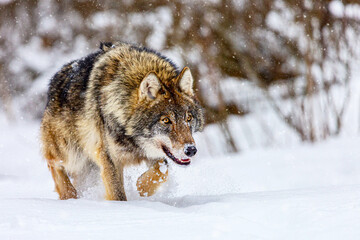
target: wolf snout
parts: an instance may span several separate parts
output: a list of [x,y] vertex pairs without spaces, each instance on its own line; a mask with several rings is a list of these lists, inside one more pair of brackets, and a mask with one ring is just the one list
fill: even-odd
[[188,157],[191,157],[195,155],[197,151],[196,147],[193,145],[189,145],[185,147],[184,152]]

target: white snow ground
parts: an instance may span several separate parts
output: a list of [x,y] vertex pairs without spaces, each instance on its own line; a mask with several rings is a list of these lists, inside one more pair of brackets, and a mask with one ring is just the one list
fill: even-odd
[[171,167],[170,172],[172,178],[157,195],[151,198],[139,198],[134,189],[134,180],[145,170],[143,165],[138,169],[128,169],[126,179],[129,202],[113,202],[101,200],[103,192],[101,185],[97,185],[84,193],[84,198],[76,200],[59,201],[53,190],[53,183],[45,163],[40,157],[38,139],[38,123],[19,123],[10,125],[0,120],[0,239],[143,239],[312,239],[360,239],[360,154],[358,137],[335,139],[314,146],[300,145],[290,148],[249,150],[244,153],[230,156],[209,158],[200,156],[187,168]]

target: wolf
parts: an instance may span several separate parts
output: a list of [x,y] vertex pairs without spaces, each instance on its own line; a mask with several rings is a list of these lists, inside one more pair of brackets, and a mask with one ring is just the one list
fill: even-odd
[[194,91],[194,80],[189,68],[185,67],[180,71],[172,61],[155,51],[145,47],[121,42],[115,43],[101,43],[99,50],[85,57],[66,64],[52,77],[49,86],[47,103],[41,123],[41,142],[43,155],[54,180],[56,190],[60,199],[79,198],[78,187],[91,169],[98,167],[105,190],[105,199],[123,201],[127,200],[124,188],[123,169],[127,166],[146,162],[150,169],[137,180],[138,190],[141,196],[149,196],[155,193],[160,183],[166,181],[168,172],[166,168],[170,160],[179,165],[189,165],[197,150],[192,134],[203,129],[204,122],[203,111]]

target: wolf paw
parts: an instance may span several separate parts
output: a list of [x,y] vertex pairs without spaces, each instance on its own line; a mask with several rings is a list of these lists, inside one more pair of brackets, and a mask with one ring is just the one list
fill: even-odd
[[151,196],[155,193],[158,188],[162,183],[166,182],[168,175],[168,171],[166,162],[163,160],[157,162],[138,178],[136,186],[140,196],[145,197]]

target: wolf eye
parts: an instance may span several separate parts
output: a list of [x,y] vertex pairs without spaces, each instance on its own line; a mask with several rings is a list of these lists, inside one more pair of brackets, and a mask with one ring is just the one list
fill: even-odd
[[165,124],[170,124],[171,122],[169,118],[167,117],[166,117],[162,119],[162,122]]
[[194,117],[190,114],[189,114],[186,119],[187,122],[190,122],[193,118]]

